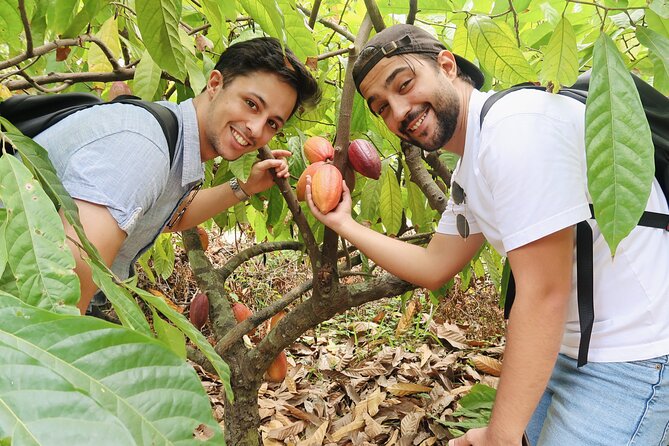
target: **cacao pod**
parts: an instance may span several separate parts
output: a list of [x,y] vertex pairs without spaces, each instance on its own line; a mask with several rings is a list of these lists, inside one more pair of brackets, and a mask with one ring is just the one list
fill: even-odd
[[66,60],[71,51],[71,47],[68,46],[64,47],[63,46],[59,46],[56,50],[56,61],[62,61]]
[[305,156],[310,163],[314,163],[320,161],[332,160],[334,156],[334,149],[331,143],[325,138],[318,136],[311,136],[304,142],[304,152]]
[[205,229],[197,225],[196,230],[197,231],[202,247],[202,248],[205,252],[208,249],[209,245],[209,238],[207,233]]
[[287,358],[284,350],[279,353],[279,354],[270,365],[267,370],[267,377],[269,381],[279,383],[283,381],[286,375],[287,371]]
[[[237,302],[232,305],[233,314],[237,322],[241,322],[245,320],[253,314],[251,310],[247,306],[239,302]],[[251,337],[255,332],[255,328],[246,334]]]
[[209,315],[209,301],[207,295],[203,293],[197,293],[193,298],[190,303],[189,313],[189,317],[190,321],[196,328],[201,329],[204,325],[208,319]]
[[129,95],[133,93],[130,88],[125,82],[121,81],[114,81],[110,87],[108,95],[108,100],[110,101],[119,96],[124,95]]
[[314,203],[323,214],[327,214],[337,206],[341,198],[342,192],[342,177],[341,173],[334,165],[326,163],[318,169],[312,178],[312,198]]
[[296,192],[297,197],[298,201],[305,201],[306,180],[307,176],[311,176],[313,180],[313,178],[315,173],[319,167],[326,163],[322,161],[318,161],[314,163],[309,165],[308,165],[299,178],[297,183]]
[[349,144],[348,153],[348,159],[352,167],[358,172],[364,176],[374,179],[379,179],[381,172],[381,161],[376,149],[369,141],[362,139],[356,139]]

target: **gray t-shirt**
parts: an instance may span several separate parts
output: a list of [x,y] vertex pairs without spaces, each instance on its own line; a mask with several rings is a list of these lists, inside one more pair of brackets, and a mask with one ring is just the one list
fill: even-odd
[[170,170],[169,151],[165,137],[158,122],[150,113],[139,107],[126,104],[110,104],[95,106],[76,113],[44,131],[33,139],[46,148],[59,177],[69,194],[74,198],[106,206],[127,236],[112,266],[112,271],[124,280],[132,273],[132,266],[142,252],[152,245],[181,201],[203,177],[203,168],[200,157],[198,128],[195,109],[191,99],[178,104],[159,102],[174,111],[179,121],[179,134],[174,161]]

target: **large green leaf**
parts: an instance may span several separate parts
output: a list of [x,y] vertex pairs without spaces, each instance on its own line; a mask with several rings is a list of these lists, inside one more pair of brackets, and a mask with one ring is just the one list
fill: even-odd
[[380,181],[381,190],[380,194],[379,213],[382,221],[388,234],[397,234],[401,226],[403,208],[401,190],[394,172],[388,165],[384,165]]
[[498,79],[502,82],[508,84],[514,84],[529,81],[535,81],[537,77],[522,53],[517,44],[511,37],[511,32],[505,22],[498,22],[486,17],[471,17],[468,23],[469,38],[480,63]]
[[17,158],[3,155],[0,159],[0,198],[7,210],[7,219],[5,231],[5,238],[7,242],[7,261],[15,279],[22,299],[30,304],[61,312],[78,313],[75,306],[79,299],[79,281],[73,269],[75,264],[71,251],[65,242],[65,233],[60,218],[50,200],[38,182]]
[[656,55],[661,62],[666,72],[669,73],[669,38],[650,29],[639,26],[636,30],[636,36],[640,43],[648,48],[652,53]]
[[160,83],[161,73],[160,67],[154,62],[149,53],[145,51],[136,69],[134,76],[134,82],[133,86],[134,94],[145,100],[152,100]]
[[563,17],[554,30],[544,54],[543,67],[540,78],[543,85],[548,85],[552,86],[551,91],[556,91],[561,86],[570,86],[576,81],[578,74],[578,62],[576,37],[570,22],[566,17]]
[[136,3],[137,22],[146,48],[154,61],[161,67],[177,78],[182,80],[186,77],[185,56],[184,50],[179,37],[178,29],[182,5],[180,0],[141,0]]
[[64,33],[73,21],[78,8],[79,0],[52,0],[46,14],[48,24],[51,30],[57,35]]
[[165,300],[135,286],[129,285],[129,288],[136,293],[142,299],[163,315],[188,337],[208,359],[218,374],[224,386],[226,396],[231,402],[234,399],[230,382],[230,371],[229,367],[217,353],[209,342],[200,331],[191,324],[183,315],[179,313],[166,303]]
[[223,444],[224,440],[219,426],[213,418],[209,400],[196,373],[182,360],[156,340],[95,318],[59,315],[32,307],[5,293],[0,294],[0,377],[0,438],[10,437],[15,445],[51,445],[58,446],[70,444],[121,445],[149,444],[156,445],[191,444],[194,440],[194,433],[203,431],[205,425],[212,444]]
[[244,182],[247,180],[250,173],[253,165],[257,160],[257,152],[253,152],[247,153],[238,159],[229,163],[229,169],[240,181]]
[[13,49],[18,49],[20,45],[19,37],[23,31],[21,19],[18,8],[18,0],[0,0],[0,35],[7,44]]
[[317,46],[312,33],[307,27],[305,21],[305,16],[295,8],[290,6],[291,0],[279,0],[279,5],[281,9],[285,23],[286,43],[289,48],[294,52],[298,59],[304,63],[308,57],[316,57],[318,54]]
[[286,42],[285,29],[285,23],[280,8],[275,0],[239,0],[239,3],[243,8],[260,26],[266,33],[282,42]]
[[654,174],[653,147],[650,130],[634,83],[614,43],[605,33],[601,33],[595,45],[593,56],[593,66],[586,111],[586,138],[589,190],[593,200],[596,219],[613,255],[619,243],[636,226],[647,202]]
[[421,230],[426,230],[429,219],[428,213],[426,205],[426,200],[425,196],[417,185],[412,182],[407,183],[408,199],[408,206],[411,213],[411,220],[412,224]]

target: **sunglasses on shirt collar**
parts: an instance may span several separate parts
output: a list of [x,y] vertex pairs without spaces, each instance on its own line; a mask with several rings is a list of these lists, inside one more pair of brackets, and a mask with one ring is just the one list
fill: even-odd
[[[466,194],[462,187],[458,183],[454,181],[452,184],[451,192],[451,196],[455,204],[460,205],[466,205]],[[470,234],[470,228],[466,218],[464,214],[456,214],[456,224],[459,235],[465,240]]]

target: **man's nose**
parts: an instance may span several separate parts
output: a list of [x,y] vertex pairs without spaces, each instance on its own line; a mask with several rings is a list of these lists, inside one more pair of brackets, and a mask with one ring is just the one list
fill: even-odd
[[255,139],[259,138],[262,134],[262,133],[266,119],[263,117],[255,117],[250,119],[246,122],[246,126],[249,132],[251,137]]
[[406,118],[410,111],[410,104],[406,100],[401,97],[390,100],[388,105],[391,107],[391,114],[396,125],[399,127],[402,121]]

